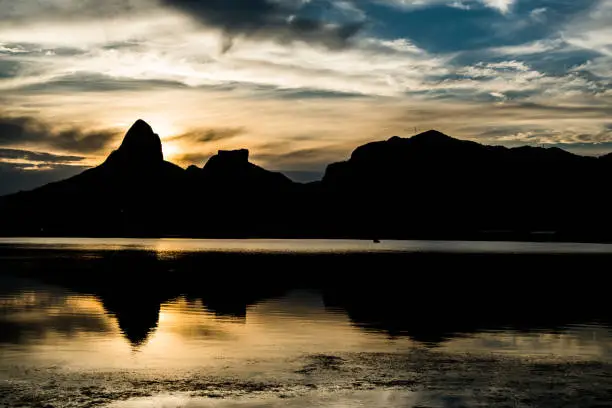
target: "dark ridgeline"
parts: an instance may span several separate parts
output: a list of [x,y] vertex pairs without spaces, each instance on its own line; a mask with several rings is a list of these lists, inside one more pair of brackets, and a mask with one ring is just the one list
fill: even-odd
[[532,232],[555,231],[558,239],[607,239],[606,186],[608,176],[612,171],[609,160],[578,156],[557,148],[520,147],[511,149],[455,139],[436,131],[429,131],[407,139],[393,137],[386,141],[372,143],[356,148],[349,161],[330,165],[323,180],[325,191],[337,217],[340,231],[350,231],[350,235],[364,235],[394,237],[452,238],[489,237],[528,238]]
[[296,237],[413,238],[566,240],[606,241],[611,239],[611,219],[606,216],[608,207],[607,181],[612,171],[612,154],[599,158],[578,156],[556,148],[521,147],[511,149],[455,139],[436,131],[429,131],[410,138],[395,138],[358,147],[348,161],[329,165],[322,181],[308,184],[294,183],[282,174],[268,171],[249,162],[248,150],[221,151],[201,168],[192,166],[185,170],[163,159],[161,141],[148,124],[140,120],[130,129],[120,147],[101,165],[72,178],[33,190],[4,197],[0,201],[0,235],[145,236],[258,237]]

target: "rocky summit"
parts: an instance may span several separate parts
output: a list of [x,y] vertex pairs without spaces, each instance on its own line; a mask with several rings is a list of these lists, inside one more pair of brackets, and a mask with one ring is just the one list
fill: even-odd
[[108,159],[111,162],[116,160],[125,164],[142,165],[158,165],[164,161],[161,140],[159,136],[155,133],[149,124],[139,118],[132,126],[126,134],[119,148],[112,153]]

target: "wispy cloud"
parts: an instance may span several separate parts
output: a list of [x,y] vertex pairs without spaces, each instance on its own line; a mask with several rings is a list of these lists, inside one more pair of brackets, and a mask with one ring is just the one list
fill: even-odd
[[88,167],[57,164],[36,164],[8,163],[0,161],[0,179],[2,179],[2,183],[0,183],[0,196],[4,195],[32,189],[48,183],[56,181],[70,177],[82,172]]
[[13,146],[17,147],[44,146],[56,151],[90,153],[97,153],[108,148],[109,144],[117,139],[118,135],[116,131],[105,130],[99,131],[87,131],[74,127],[62,127],[50,125],[32,117],[21,117],[5,116],[0,118],[0,146]]
[[475,5],[479,4],[497,10],[502,13],[508,13],[516,0],[378,0],[379,3],[407,9],[420,8],[435,5],[445,5],[451,7],[469,10]]
[[166,139],[168,141],[187,141],[191,143],[205,143],[216,142],[233,138],[246,132],[244,128],[209,128],[207,129],[193,129],[189,131]]
[[83,161],[85,157],[79,156],[59,155],[43,152],[37,152],[25,150],[0,148],[0,161],[6,161],[11,160],[29,162],[52,163],[70,163]]

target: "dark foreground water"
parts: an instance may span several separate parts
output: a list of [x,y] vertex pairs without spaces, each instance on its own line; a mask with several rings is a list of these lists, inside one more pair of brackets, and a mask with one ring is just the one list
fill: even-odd
[[442,242],[291,241],[138,240],[122,239],[0,239],[0,407],[391,407],[612,407],[612,316],[607,276],[612,258],[612,245]]

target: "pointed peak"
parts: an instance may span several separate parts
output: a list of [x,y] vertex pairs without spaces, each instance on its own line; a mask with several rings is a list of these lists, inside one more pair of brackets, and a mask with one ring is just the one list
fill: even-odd
[[116,154],[121,157],[123,162],[127,162],[135,164],[148,164],[159,163],[163,161],[163,156],[161,140],[148,123],[139,118],[130,128],[127,132]]
[[128,131],[128,133],[132,131],[136,132],[140,132],[140,131],[153,133],[153,129],[152,128],[147,122],[142,119],[137,119]]

